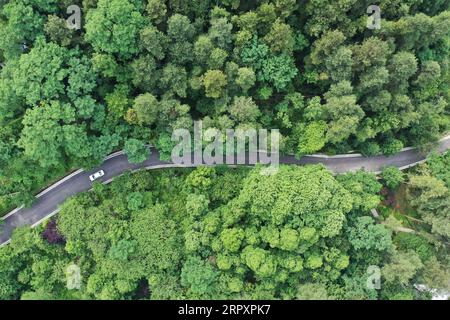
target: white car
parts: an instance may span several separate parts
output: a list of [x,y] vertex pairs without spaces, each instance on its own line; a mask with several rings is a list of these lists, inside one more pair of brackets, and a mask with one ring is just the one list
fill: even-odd
[[96,172],[93,174],[89,176],[90,181],[94,181],[99,178],[103,176],[105,175],[103,174],[105,174],[103,170],[99,170],[101,171]]

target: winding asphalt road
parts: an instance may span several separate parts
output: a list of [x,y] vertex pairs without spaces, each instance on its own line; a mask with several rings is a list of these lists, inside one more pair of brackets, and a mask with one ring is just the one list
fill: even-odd
[[[114,178],[129,170],[169,168],[180,167],[191,167],[191,165],[177,165],[159,160],[159,153],[153,148],[150,157],[143,163],[136,165],[128,163],[127,158],[123,153],[118,152],[107,157],[100,167],[90,171],[79,170],[60,180],[39,194],[31,208],[17,208],[2,218],[4,222],[0,239],[0,246],[9,243],[12,232],[15,228],[28,225],[34,227],[59,211],[59,206],[68,198],[81,192],[87,191],[92,188],[92,183],[89,179],[89,175],[101,169],[105,171],[105,176],[99,180],[104,183],[108,183]],[[290,164],[301,165],[321,163],[335,173],[342,173],[362,169],[373,172],[378,173],[386,166],[395,166],[401,169],[406,169],[424,161],[426,156],[411,148],[407,148],[392,157],[381,156],[369,157],[364,157],[358,154],[342,155],[329,157],[324,155],[305,156],[298,160],[289,155],[280,157],[280,164]],[[441,153],[450,149],[450,135],[440,141],[437,151]]]

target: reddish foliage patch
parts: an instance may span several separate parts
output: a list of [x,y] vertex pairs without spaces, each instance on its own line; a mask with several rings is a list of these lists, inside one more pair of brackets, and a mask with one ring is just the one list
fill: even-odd
[[53,244],[63,244],[65,243],[65,239],[63,235],[61,234],[57,228],[57,224],[55,219],[51,219],[47,224],[44,231],[43,231],[41,235],[48,243]]

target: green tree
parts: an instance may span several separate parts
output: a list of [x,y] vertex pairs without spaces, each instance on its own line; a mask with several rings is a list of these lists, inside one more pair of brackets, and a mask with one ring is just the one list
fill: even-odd
[[382,275],[387,282],[397,282],[406,286],[411,278],[412,279],[419,269],[423,268],[423,264],[417,254],[413,251],[408,251],[406,252],[397,252],[391,256],[391,262],[382,267]]
[[44,26],[44,31],[51,41],[57,43],[62,46],[66,46],[70,45],[73,35],[72,31],[66,27],[66,21],[63,19],[55,15],[49,15],[47,21]]
[[323,284],[317,283],[307,283],[300,285],[298,288],[297,299],[300,300],[329,300],[331,299],[328,294],[327,289]]
[[374,220],[368,216],[365,216],[356,218],[355,224],[349,231],[349,240],[353,247],[357,250],[363,249],[368,250],[374,249],[380,251],[384,251],[390,248],[392,245],[390,232],[382,225],[374,224]]
[[396,154],[403,149],[404,145],[403,142],[397,139],[393,138],[388,138],[382,146],[381,149],[383,153],[384,154],[390,156],[388,155],[392,155]]
[[272,26],[268,34],[264,38],[264,40],[269,47],[270,47],[272,52],[279,53],[283,52],[289,54],[293,51],[294,43],[294,39],[291,28],[290,26],[284,23],[279,20],[277,20]]
[[346,189],[352,193],[353,197],[353,208],[361,211],[367,214],[371,209],[375,209],[379,204],[381,200],[379,194],[383,185],[377,181],[377,177],[373,174],[361,170],[354,173],[347,173],[343,175],[338,176],[337,179]]
[[142,208],[144,204],[143,202],[144,198],[143,194],[139,192],[132,192],[134,193],[130,193],[127,197],[127,201],[128,209],[132,211],[136,211]]
[[27,54],[21,56],[19,62],[18,67],[14,72],[14,85],[17,95],[23,97],[29,105],[33,105],[40,101],[45,100],[55,99],[64,94],[64,84],[61,80],[67,78],[69,71],[64,66],[64,60],[67,59],[67,52],[64,48],[52,43],[48,44],[41,42]]
[[122,261],[127,261],[130,255],[134,253],[136,245],[136,241],[132,240],[126,240],[122,239],[117,242],[117,243],[112,245],[110,249],[109,254],[112,259],[116,259]]
[[187,213],[193,217],[197,217],[207,213],[208,209],[208,206],[210,202],[208,198],[204,195],[200,194],[190,194],[187,196],[186,203],[186,209]]
[[208,67],[211,69],[218,69],[222,68],[228,56],[228,53],[224,50],[220,48],[216,48],[212,50],[208,60]]
[[214,45],[209,37],[205,35],[200,35],[196,41],[194,45],[194,53],[197,64],[198,63],[202,65],[206,65],[211,54],[214,48]]
[[155,76],[156,75],[160,76],[160,71],[156,70],[157,66],[157,63],[154,58],[150,55],[141,55],[140,57],[134,60],[130,63],[131,73],[131,81],[133,85],[141,90],[146,91],[154,91],[156,86],[157,80]]
[[172,270],[177,267],[180,262],[181,255],[180,248],[180,240],[176,224],[173,220],[167,218],[167,209],[161,205],[157,205],[138,212],[133,218],[131,222],[131,233],[133,237],[137,242],[135,259],[142,259],[142,264],[146,273],[150,274],[167,270]]
[[280,54],[282,55],[272,57],[268,59],[263,62],[262,72],[260,77],[262,81],[266,81],[270,83],[275,87],[277,91],[281,91],[285,89],[291,82],[294,77],[298,74],[298,70],[295,65],[293,59],[289,56],[285,54]]
[[234,252],[238,251],[241,245],[241,243],[244,238],[244,231],[241,229],[235,228],[231,228],[233,229],[225,229],[221,232],[221,236],[220,236],[224,247],[226,251]]
[[114,90],[114,91],[106,95],[105,98],[107,106],[109,112],[115,119],[119,119],[124,117],[128,108],[130,104],[129,97],[129,87],[126,85],[117,85]]
[[212,16],[210,23],[210,27],[208,31],[208,35],[216,46],[223,49],[227,49],[232,40],[232,31],[233,25],[229,22],[227,17],[221,16],[216,17]]
[[338,143],[348,139],[349,136],[356,133],[359,122],[364,117],[364,112],[358,104],[356,96],[352,93],[353,89],[350,82],[344,81],[331,86],[330,90],[325,94],[326,104],[322,106],[323,110],[322,113],[324,118],[328,120],[327,140],[333,143]]
[[299,156],[305,154],[311,154],[315,152],[319,151],[325,146],[326,142],[326,137],[325,132],[326,134],[327,124],[323,121],[317,121],[309,124],[303,129],[299,139],[298,149],[296,154]]
[[389,70],[392,84],[398,86],[397,89],[398,90],[408,87],[408,80],[416,73],[418,68],[417,61],[416,57],[412,53],[408,52],[397,52],[392,58],[389,65]]
[[167,8],[166,3],[162,0],[149,0],[146,7],[146,12],[147,10],[148,15],[153,23],[158,24],[162,23],[166,18]]
[[180,14],[174,14],[168,19],[167,34],[172,40],[176,42],[191,41],[195,34],[195,30],[188,17]]
[[0,31],[0,46],[4,56],[8,59],[15,59],[21,54],[24,48],[29,47],[33,44],[34,40],[43,34],[46,14],[56,13],[57,9],[57,1],[52,0],[50,1],[11,1],[1,7],[2,15],[6,18],[6,22],[2,20]]
[[424,265],[421,277],[422,276],[425,284],[430,288],[437,289],[448,290],[450,285],[448,281],[449,275],[450,275],[450,271],[437,260],[436,257],[433,257],[427,261]]
[[150,26],[145,28],[140,31],[140,42],[142,49],[147,51],[154,57],[159,60],[164,59],[169,41],[166,35],[160,31],[156,27]]
[[159,82],[161,90],[165,90],[167,94],[168,93],[176,94],[180,97],[187,97],[187,73],[185,68],[177,66],[173,64],[167,64],[164,68],[162,72],[162,76]]
[[241,88],[245,94],[250,88],[254,86],[256,80],[256,76],[254,72],[251,68],[244,67],[238,69],[238,75],[236,79],[236,84],[241,87]]
[[136,122],[140,125],[151,125],[155,123],[157,119],[158,111],[158,102],[156,98],[150,93],[140,95],[134,99],[133,108],[136,114]]
[[246,97],[242,96],[240,97],[235,97],[234,101],[230,108],[230,114],[236,121],[241,122],[254,122],[261,115],[260,111],[258,107],[251,97]]
[[408,193],[408,198],[412,206],[416,208],[423,220],[432,226],[432,232],[445,236],[448,236],[450,233],[448,221],[450,204],[449,197],[450,192],[444,182],[432,176],[426,175],[420,175],[416,176],[412,176],[409,180]]
[[45,167],[58,166],[66,156],[81,159],[89,157],[91,153],[90,145],[86,130],[86,126],[77,124],[76,121],[74,108],[67,104],[62,104],[58,102],[51,103],[27,110],[23,120],[24,129],[23,129],[19,140],[18,145],[23,148],[26,156],[39,162],[41,166]]
[[255,274],[257,277],[264,278],[269,278],[275,275],[277,265],[276,261],[274,258],[269,252],[265,250],[260,248],[255,248],[250,246],[246,246],[242,252],[242,256],[245,263]]

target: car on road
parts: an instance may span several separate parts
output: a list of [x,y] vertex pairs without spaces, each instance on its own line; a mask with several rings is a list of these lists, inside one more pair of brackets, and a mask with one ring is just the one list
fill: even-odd
[[90,181],[94,181],[99,178],[103,176],[104,176],[105,172],[102,170],[100,170],[89,176]]

